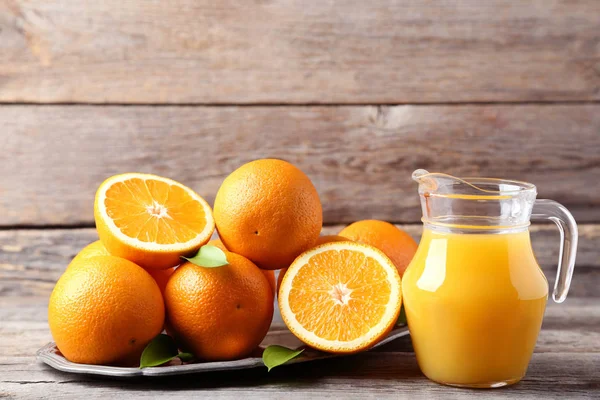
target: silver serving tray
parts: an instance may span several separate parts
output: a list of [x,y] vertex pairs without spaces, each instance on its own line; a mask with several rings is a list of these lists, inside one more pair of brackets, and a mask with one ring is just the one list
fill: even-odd
[[[264,367],[261,356],[262,352],[260,348],[255,356],[233,361],[215,362],[203,362],[183,364],[177,359],[162,366],[140,369],[136,367],[118,367],[99,365],[79,364],[68,361],[59,351],[53,341],[37,351],[36,355],[38,360],[58,370],[72,373],[98,375],[125,378],[144,376],[164,376],[230,370],[237,370]],[[261,345],[262,349],[275,343],[290,348],[299,348],[305,345],[300,341],[283,325],[274,323]],[[291,360],[288,364],[300,363],[329,358],[341,357],[341,356],[322,352],[306,347],[305,351],[295,359]],[[372,348],[378,347],[398,338],[409,334],[407,326],[396,326],[387,336]]]

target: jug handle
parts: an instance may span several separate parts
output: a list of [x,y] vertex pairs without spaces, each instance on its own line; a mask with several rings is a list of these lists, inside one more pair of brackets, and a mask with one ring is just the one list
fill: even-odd
[[561,303],[566,299],[569,289],[575,264],[576,254],[578,242],[578,230],[576,222],[571,213],[561,204],[551,200],[543,199],[535,200],[531,218],[533,221],[550,220],[556,224],[560,233],[560,247],[557,273],[552,298],[557,303]]

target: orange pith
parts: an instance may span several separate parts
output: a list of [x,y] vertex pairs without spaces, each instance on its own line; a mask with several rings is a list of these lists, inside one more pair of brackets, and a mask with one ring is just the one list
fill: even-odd
[[285,275],[281,284],[279,303],[282,316],[289,329],[300,339],[310,345],[321,350],[339,353],[353,353],[370,347],[386,335],[393,326],[399,314],[401,303],[400,277],[396,269],[389,259],[380,251],[368,245],[349,242],[335,242],[319,246],[304,253],[294,261]]

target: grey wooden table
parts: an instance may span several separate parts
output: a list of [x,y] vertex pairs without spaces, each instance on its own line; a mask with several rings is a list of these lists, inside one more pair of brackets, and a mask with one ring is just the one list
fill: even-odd
[[[0,398],[110,398],[152,398],[156,397],[183,398],[193,397],[262,399],[291,398],[393,398],[409,397],[414,399],[483,397],[487,399],[530,399],[600,398],[600,302],[595,292],[598,282],[596,274],[587,272],[585,267],[574,276],[572,296],[563,305],[549,304],[533,358],[526,378],[515,386],[486,392],[445,387],[428,381],[419,371],[409,338],[402,338],[375,351],[342,358],[280,368],[267,373],[266,368],[244,371],[215,373],[157,379],[115,380],[58,372],[36,361],[34,354],[36,350],[51,340],[46,316],[48,293],[69,260],[82,246],[96,238],[95,230],[84,229],[16,230],[0,231]],[[557,242],[552,228],[543,226],[533,229],[534,244],[546,273],[552,283],[554,254],[551,248]],[[586,229],[582,232],[581,261],[593,262],[599,229]],[[420,233],[418,227],[402,226],[416,236]],[[337,232],[340,226],[325,228],[324,233]]]
[[188,398],[193,397],[245,399],[332,398],[398,398],[429,399],[437,397],[446,399],[480,397],[488,399],[542,399],[600,398],[600,308],[597,301],[588,299],[573,299],[561,306],[551,305],[547,311],[542,331],[526,378],[516,386],[487,392],[450,388],[430,382],[419,371],[409,338],[403,338],[376,351],[338,359],[280,368],[267,373],[266,368],[244,371],[129,381],[110,380],[59,372],[37,362],[34,356],[34,351],[50,340],[46,319],[47,298],[0,298],[1,339],[0,344],[0,398],[45,398],[50,399],[113,398]]

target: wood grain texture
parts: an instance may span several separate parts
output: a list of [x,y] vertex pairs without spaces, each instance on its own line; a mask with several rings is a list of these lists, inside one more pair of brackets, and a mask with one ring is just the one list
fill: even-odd
[[[321,398],[354,399],[407,397],[428,400],[433,398],[456,399],[482,398],[480,392],[448,388],[428,381],[420,372],[408,338],[399,339],[376,352],[368,352],[354,356],[302,365],[280,367],[268,373],[262,368],[245,371],[224,372],[189,376],[119,381],[58,372],[35,361],[34,352],[51,339],[46,320],[47,298],[14,298],[0,297],[0,333],[3,339],[0,343],[0,396],[10,398],[68,399],[117,397],[121,399],[167,397],[172,398],[207,397],[221,399],[274,399],[283,397],[292,399]],[[534,356],[525,379],[517,386],[485,393],[485,399],[596,399],[600,393],[600,307],[595,299],[569,299],[564,305],[549,304]]]
[[[0,231],[0,296],[49,296],[54,285],[72,258],[85,246],[98,238],[95,229],[88,228],[82,229],[16,230]],[[570,297],[600,297],[600,252],[598,248],[598,241],[600,237],[600,225],[580,225],[580,241],[575,272],[570,293]],[[552,287],[555,278],[559,239],[556,227],[548,225],[532,226],[532,240],[535,253]],[[421,233],[421,225],[404,225],[400,227],[408,232],[418,241]],[[323,234],[334,234],[340,231],[343,226],[325,226]]]
[[412,171],[421,168],[463,176],[489,176],[525,180],[537,184],[540,198],[551,198],[566,205],[580,222],[600,220],[600,105],[540,105],[362,106],[205,107],[95,106],[15,106],[0,106],[0,166],[0,226],[30,225],[91,225],[93,221],[93,198],[98,185],[110,175],[131,171],[148,172],[171,177],[193,188],[211,203],[223,179],[240,165],[256,158],[271,157],[286,159],[303,169],[315,183],[324,207],[324,222],[331,224],[371,218],[402,222],[418,222],[421,216],[416,185],[410,178]]
[[587,100],[600,100],[600,3],[596,0],[516,1],[512,0],[414,1],[324,1],[307,3],[301,0],[245,1],[176,0],[168,2],[137,0],[74,1],[4,0],[0,4],[0,102],[183,103],[396,103]]

